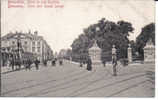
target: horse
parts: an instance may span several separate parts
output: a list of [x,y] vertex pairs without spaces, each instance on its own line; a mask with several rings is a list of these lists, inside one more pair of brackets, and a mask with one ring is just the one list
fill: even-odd
[[20,59],[16,59],[14,60],[13,58],[13,61],[12,59],[10,64],[12,67],[13,72],[15,68],[15,70],[20,70],[21,69],[21,65],[22,63]]

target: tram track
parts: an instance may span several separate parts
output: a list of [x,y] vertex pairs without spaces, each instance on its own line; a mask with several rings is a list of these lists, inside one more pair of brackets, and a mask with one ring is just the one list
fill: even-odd
[[[65,96],[71,96],[69,95],[73,96],[71,97],[82,96],[82,94],[84,94],[99,90],[100,89],[102,89],[108,87],[115,86],[114,81],[113,83],[104,85],[99,88],[98,86],[98,88],[90,89],[84,92],[78,93],[79,92],[94,84],[95,83],[96,83],[103,80],[104,79],[105,81],[105,76],[102,77],[94,80],[89,81],[87,80],[82,83],[78,83],[76,84],[75,82],[81,79],[86,79],[84,78],[92,76],[95,72],[96,71],[91,72],[87,74],[87,73],[83,75],[82,74],[79,78],[78,76],[76,78],[72,78],[73,76],[79,75],[83,73],[85,73],[85,71],[77,73],[75,73],[79,71],[73,71],[73,75],[71,72],[71,75],[63,77],[60,79],[54,80],[50,80],[43,82],[42,82],[38,84],[31,85],[31,87],[28,86],[28,87],[23,88],[15,89],[15,91],[11,91],[11,92],[5,94],[9,94],[15,92],[16,92],[27,89],[36,88],[36,87],[48,84],[54,84],[54,82],[57,83],[62,80],[69,79],[71,77],[72,79],[69,80],[65,82],[65,81],[60,84],[55,85],[42,89],[41,90],[37,92],[31,93],[25,96],[25,97],[32,96],[39,96],[44,95],[50,93],[57,92],[61,90],[67,89],[71,87],[80,86],[81,84],[85,85],[83,87],[75,89],[75,91],[71,91],[73,92]],[[143,74],[141,73],[145,73],[145,71],[140,71],[142,72],[138,71],[140,72],[135,71],[133,74],[133,72],[131,73],[124,73],[117,76],[121,77],[119,76],[123,77],[129,75],[140,73],[140,74],[132,77],[129,77],[129,78],[117,81],[116,80],[116,84],[118,83],[122,83],[128,81],[132,79],[137,79],[136,77],[140,78],[142,75],[142,77],[146,75],[147,74]],[[137,86],[136,84],[125,88],[124,88],[109,95],[106,97],[114,96],[124,91],[126,90],[124,89],[129,89],[135,86]],[[112,77],[112,73],[107,69],[106,70],[107,74],[106,75],[110,74]],[[69,84],[72,82],[74,82],[74,84],[72,85]],[[111,77],[107,77],[106,79],[111,79]],[[148,80],[143,81],[145,82]],[[64,85],[67,84],[66,86]],[[89,74],[91,75],[88,75]]]
[[113,97],[121,93],[129,90],[135,87],[138,87],[139,85],[144,83],[148,81],[149,80],[144,80],[142,81],[137,83],[124,88],[119,90],[119,91],[113,93],[105,97]]
[[[83,87],[80,88],[74,91],[67,95],[67,96],[71,96],[72,95],[73,97],[73,94],[78,92],[79,91],[87,88],[88,86],[93,85],[93,84],[98,82],[104,79],[105,80],[105,78],[104,77],[106,76],[104,76],[102,77],[100,78],[89,82],[88,84]],[[132,74],[143,73],[145,72],[143,70],[142,72],[139,72],[129,73],[120,74],[117,76],[121,77],[119,76],[124,76]],[[112,77],[107,77],[106,79],[109,79],[113,77],[112,73],[110,73],[110,71],[106,68],[107,75],[110,74],[111,76]],[[107,81],[108,81],[109,80],[107,80]]]
[[[61,88],[62,85],[63,87],[63,85],[71,83],[81,79],[83,79],[92,75],[94,75],[92,74],[96,72],[94,71],[92,72],[91,72],[87,74],[73,79],[66,81],[63,82],[63,83],[51,86],[43,89],[37,92],[35,92],[25,96],[23,97],[37,96],[42,94],[46,94],[52,91],[53,90],[48,90],[50,89],[54,88],[52,89],[57,88],[55,91],[58,91],[56,90],[61,89],[68,88],[66,87]],[[68,85],[68,87],[69,87],[69,86]]]
[[[82,90],[95,83],[104,79],[105,79],[105,77],[105,75],[101,77],[101,78],[90,81],[85,82],[88,83],[84,86],[80,88],[75,90],[76,91],[73,91],[66,96],[68,96],[72,97],[70,96],[73,95],[73,94],[78,92],[78,91]],[[106,78],[107,79],[109,79],[109,77]],[[109,73],[105,74],[108,75],[108,74]],[[108,72],[107,69],[106,71]]]
[[[18,81],[18,83],[17,82],[17,80],[14,82],[7,84],[5,82],[5,85],[11,85],[22,83],[32,81],[33,79],[25,81]],[[65,74],[70,73],[79,72],[81,70],[78,71],[77,69],[77,71],[73,69],[72,70],[64,71]],[[14,78],[14,76],[8,77],[7,76],[3,74],[3,80],[9,80],[13,78]],[[49,77],[52,75],[46,77],[48,78],[52,78],[53,77]],[[28,71],[28,74],[31,74],[29,72],[31,71]],[[58,65],[57,67],[59,67]],[[52,68],[51,70],[53,70]],[[45,68],[44,67],[44,69],[45,69]],[[27,72],[27,71],[26,70],[26,72]],[[36,73],[36,72],[35,71],[35,73]],[[7,73],[7,75],[8,75],[8,74]],[[27,74],[26,73],[26,75],[27,75]],[[6,78],[5,79],[5,77],[6,77]],[[64,76],[64,78],[65,78],[65,77]],[[40,81],[40,80],[39,79],[39,81]]]
[[[102,76],[101,78],[95,80],[89,81],[83,81],[85,82],[75,84],[62,87],[60,87],[56,89],[47,90],[46,92],[41,92],[37,94],[39,95],[35,94],[32,94],[37,96],[40,95],[44,95],[50,93],[57,92],[58,91],[67,89],[73,87],[78,86],[83,84],[87,84],[85,86],[78,89],[67,95],[68,96],[72,95],[72,93],[76,93],[76,92],[86,88],[86,87],[91,85],[95,83],[104,79],[105,81],[104,77],[106,76]],[[105,78],[108,79],[110,79],[110,77]],[[94,73],[93,72],[93,74],[94,74]],[[108,74],[108,73],[107,72],[107,74]],[[29,94],[29,96],[30,96],[30,95]]]
[[142,77],[143,77],[147,74],[142,74],[138,75],[126,78],[122,80],[112,82],[112,83],[107,84],[100,87],[94,88],[95,89],[90,89],[86,91],[79,93],[77,93],[71,97],[75,97],[78,96],[76,97],[83,95],[81,94],[85,94],[99,90],[104,88],[113,86],[117,84],[127,82],[127,81],[136,79]]
[[[29,88],[31,88],[36,87],[40,85],[44,85],[55,81],[60,81],[64,79],[66,79],[70,77],[71,77],[82,74],[83,73],[85,73],[83,71],[79,72],[80,71],[75,71],[73,72],[78,72],[73,74],[72,74],[68,76],[59,78],[60,79],[47,80],[49,81],[42,82],[35,84],[30,85],[25,87],[17,88],[12,90],[6,91],[8,92],[3,92],[2,95],[8,94],[14,92],[15,92]],[[15,84],[17,84],[16,82]],[[42,80],[41,79],[41,81],[42,81]]]
[[[65,78],[75,75],[75,74],[80,74],[80,71],[76,71],[74,69],[64,73],[70,73],[70,76],[62,77],[64,80]],[[5,85],[14,85],[14,84],[21,84],[27,82],[33,81],[33,79],[27,80],[27,81],[19,81],[19,82],[16,81],[16,82],[12,82],[13,83],[5,84]],[[51,76],[46,77],[49,79],[49,78],[53,78]],[[79,72],[79,73],[72,74],[72,73],[74,73],[74,72]],[[42,80],[38,80],[38,81],[42,81]],[[72,75],[71,74],[72,74]]]

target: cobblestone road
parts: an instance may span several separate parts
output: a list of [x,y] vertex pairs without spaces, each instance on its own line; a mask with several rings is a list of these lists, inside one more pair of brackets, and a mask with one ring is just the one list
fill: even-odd
[[126,67],[124,67],[120,65],[118,67],[118,76],[113,78],[112,74],[112,70],[111,65],[107,65],[106,67],[99,66],[91,71],[87,71],[85,66],[81,68],[78,64],[72,63],[68,61],[64,61],[64,65],[62,66],[56,65],[58,66],[54,67],[50,66],[50,63],[47,67],[41,66],[40,65],[40,70],[35,70],[34,66],[30,71],[28,71],[24,70],[2,74],[2,96],[21,96],[28,97],[32,96],[35,97],[39,96],[58,97],[113,97],[150,97],[154,96],[154,87],[153,80],[154,80],[150,72],[154,71],[154,65],[152,64],[140,64],[130,65]]

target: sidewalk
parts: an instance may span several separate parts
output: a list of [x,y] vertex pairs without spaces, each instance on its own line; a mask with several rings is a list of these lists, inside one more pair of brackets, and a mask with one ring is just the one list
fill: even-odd
[[5,66],[1,66],[1,73],[7,72],[11,70],[11,67]]
[[[5,66],[1,67],[1,74],[5,74],[10,72],[18,71],[19,70],[14,70],[14,71],[11,69],[13,68],[8,66]],[[24,68],[24,66],[21,66],[21,70],[25,69]]]
[[[14,71],[11,69],[13,68],[8,66],[5,66],[1,67],[1,74],[6,74],[12,72],[19,71],[20,70],[15,70]],[[25,68],[25,66],[23,64],[21,67],[21,70],[24,70]],[[42,66],[47,67],[43,65],[44,64],[39,64],[39,66]],[[34,63],[33,65],[32,63],[31,67],[35,67]],[[49,61],[47,64],[47,65],[51,65]],[[16,68],[15,66],[14,70],[15,69]]]
[[76,62],[70,60],[66,60],[64,61],[69,62],[73,64],[80,65],[78,64],[80,63]]

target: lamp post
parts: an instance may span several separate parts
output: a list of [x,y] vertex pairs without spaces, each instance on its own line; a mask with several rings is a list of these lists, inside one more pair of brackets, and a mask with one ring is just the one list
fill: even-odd
[[117,63],[116,50],[115,45],[113,45],[112,52],[112,58],[113,70],[113,76],[117,76],[117,68],[116,65],[117,67]]
[[21,34],[19,32],[17,35],[17,39],[16,37],[17,41],[17,59],[21,59],[21,54],[20,54],[23,49],[22,50],[21,39],[24,39],[22,38],[21,38]]
[[131,63],[132,61],[132,51],[131,44],[129,44],[128,47],[128,62]]
[[20,59],[20,47],[21,43],[20,38],[21,37],[18,33],[17,42],[17,47],[18,55],[18,59]]
[[[21,42],[21,38],[22,40],[21,35],[21,34],[16,32],[16,36],[18,37],[14,38],[17,40],[17,44],[18,45],[13,45],[12,50],[12,57],[13,55],[12,60],[14,60],[15,63],[16,61],[16,63],[19,67],[18,71],[19,70],[21,69],[21,61],[22,55],[20,54],[22,49]],[[14,70],[14,66],[12,66],[13,71]],[[14,48],[14,46],[15,46],[18,48]]]

